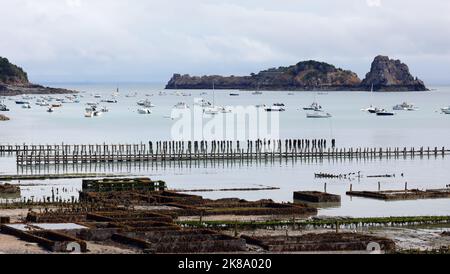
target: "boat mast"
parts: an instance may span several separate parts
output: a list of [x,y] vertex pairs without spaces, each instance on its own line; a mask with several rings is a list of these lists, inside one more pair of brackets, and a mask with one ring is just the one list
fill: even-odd
[[213,80],[213,107],[215,107],[215,83]]

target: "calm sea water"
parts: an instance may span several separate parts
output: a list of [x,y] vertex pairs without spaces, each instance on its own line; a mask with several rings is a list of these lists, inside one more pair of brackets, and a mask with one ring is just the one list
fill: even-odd
[[[354,190],[376,190],[380,180],[382,189],[402,189],[407,181],[409,188],[441,188],[450,183],[450,157],[425,158],[391,160],[299,161],[283,161],[263,163],[233,163],[227,162],[190,165],[154,165],[96,166],[74,167],[75,171],[120,172],[150,176],[155,179],[166,180],[170,188],[188,189],[241,188],[263,186],[276,186],[282,189],[273,191],[195,193],[210,198],[235,197],[252,200],[268,198],[278,201],[292,201],[292,192],[299,190],[323,190],[326,182],[328,192],[342,195],[342,205],[336,208],[320,209],[320,215],[367,216],[431,215],[450,215],[450,199],[388,202],[359,198],[351,198],[345,195],[351,184]],[[229,96],[230,91],[215,91],[216,104],[226,106],[285,103],[287,111],[280,114],[280,138],[335,138],[339,147],[382,146],[450,147],[450,115],[441,114],[439,109],[450,105],[450,87],[437,87],[435,91],[420,93],[393,93],[331,92],[324,94],[313,92],[301,92],[290,95],[286,92],[266,91],[261,95],[253,95],[249,92],[240,91],[240,96],[235,97]],[[182,101],[192,105],[194,98],[202,97],[212,102],[212,91],[207,91],[208,95],[200,95],[203,91],[181,91],[193,95],[189,97],[173,95],[174,91],[166,91],[168,96],[158,96],[164,85],[133,84],[120,86],[119,104],[104,104],[111,110],[102,117],[88,119],[84,117],[85,102],[96,101],[90,94],[99,93],[106,99],[116,89],[115,85],[93,85],[63,85],[62,87],[78,90],[85,96],[80,104],[68,104],[52,113],[47,113],[45,108],[32,105],[32,109],[26,110],[8,100],[4,101],[11,109],[9,122],[0,123],[0,143],[119,143],[170,139],[170,131],[174,121],[166,118],[175,104]],[[50,188],[66,188],[65,197],[75,196],[81,187],[80,180],[59,180],[22,183],[22,196],[48,197]],[[314,178],[314,172],[349,173],[359,171],[364,175],[387,174],[397,174],[396,178],[387,179],[319,180]],[[404,101],[415,104],[420,110],[409,112],[399,112],[393,117],[379,117],[360,111],[371,104],[388,109]],[[317,100],[334,118],[328,119],[306,119],[306,112],[300,109],[312,103]],[[27,173],[17,169],[13,157],[0,157],[0,174]],[[156,106],[150,116],[137,114],[136,101],[149,98]],[[56,172],[52,166],[49,170],[27,170],[28,173]],[[124,95],[137,92],[137,97],[129,98]],[[145,94],[154,94],[150,98]]]

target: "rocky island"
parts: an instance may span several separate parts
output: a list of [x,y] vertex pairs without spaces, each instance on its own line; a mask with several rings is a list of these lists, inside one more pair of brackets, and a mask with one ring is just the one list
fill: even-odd
[[273,68],[248,76],[231,76],[227,77],[215,75],[211,76],[192,76],[188,75],[174,74],[166,86],[166,89],[213,89],[213,82],[216,89],[231,89],[252,90],[256,89],[265,90],[286,90],[309,91],[370,91],[373,85],[375,91],[424,91],[428,90],[422,81],[414,77],[410,74],[408,66],[402,63],[398,60],[392,60],[385,56],[377,56],[372,63],[371,71],[366,76],[366,78],[361,81],[357,74],[351,71],[342,69],[323,62],[312,61],[304,61],[292,66],[286,67]]
[[40,85],[33,84],[29,82],[27,73],[20,67],[13,64],[9,62],[7,58],[0,57],[0,96],[12,96],[24,94],[62,94],[75,93],[77,92],[65,89],[45,87]]

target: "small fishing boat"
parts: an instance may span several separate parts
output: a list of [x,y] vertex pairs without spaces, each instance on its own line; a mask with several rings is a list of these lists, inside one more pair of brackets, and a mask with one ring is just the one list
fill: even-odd
[[404,111],[413,111],[418,110],[418,108],[411,104],[409,104],[406,102],[401,103],[403,104],[399,104],[393,107],[393,110]]
[[2,104],[0,104],[0,111],[6,111],[4,112],[9,111],[10,111],[7,107],[6,105]]
[[230,93],[230,96],[240,96],[240,94],[236,93]]
[[103,106],[100,110],[101,112],[105,113],[109,112],[109,109],[107,107]]
[[274,104],[274,105],[270,107],[266,107],[265,110],[265,111],[270,112],[284,112],[285,110],[286,109],[282,106],[278,104]]
[[50,106],[47,110],[47,112],[52,113],[54,112],[53,108],[51,107]]
[[106,99],[108,100],[104,100],[101,102],[112,103],[117,103],[119,102],[115,99]]
[[441,108],[442,113],[443,112],[445,112],[448,111],[446,112],[450,111],[450,105],[449,107]]
[[331,118],[332,116],[331,114],[323,112],[317,112],[313,113],[308,113],[306,117],[309,118]]
[[254,95],[261,95],[264,94],[260,91],[255,91],[251,94]]
[[265,108],[268,106],[264,104],[259,104],[254,106],[257,108]]
[[442,112],[445,114],[450,114],[450,109],[442,109]]
[[53,108],[57,108],[62,107],[62,104],[60,103],[56,103],[51,105]]
[[313,102],[310,106],[306,107],[303,108],[303,110],[321,111],[322,110],[322,106],[317,103],[318,102]]
[[99,94],[96,94],[95,93],[94,98],[100,98],[103,97]]
[[24,104],[23,103],[22,108],[27,109],[31,109],[31,105],[27,103],[28,104]]
[[150,109],[146,108],[141,108],[137,110],[139,114],[151,114],[152,112]]
[[94,112],[90,111],[86,112],[85,111],[84,117],[88,118],[92,118],[94,116]]
[[138,102],[137,101],[137,105],[142,106],[148,108],[155,107],[155,105],[150,102],[152,101],[146,100],[142,100]]

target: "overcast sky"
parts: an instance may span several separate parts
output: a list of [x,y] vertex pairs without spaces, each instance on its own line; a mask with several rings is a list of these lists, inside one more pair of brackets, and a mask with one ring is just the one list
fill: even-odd
[[204,0],[38,0],[0,0],[0,56],[5,56],[28,71],[31,80],[35,82],[125,82],[130,81],[153,82],[166,82],[174,72],[198,75],[211,74],[244,75],[270,67],[295,64],[300,61],[312,59],[329,62],[345,69],[353,70],[363,79],[374,56],[381,54],[400,59],[408,64],[412,73],[430,84],[450,84],[450,0],[318,0],[232,0],[228,1]]

